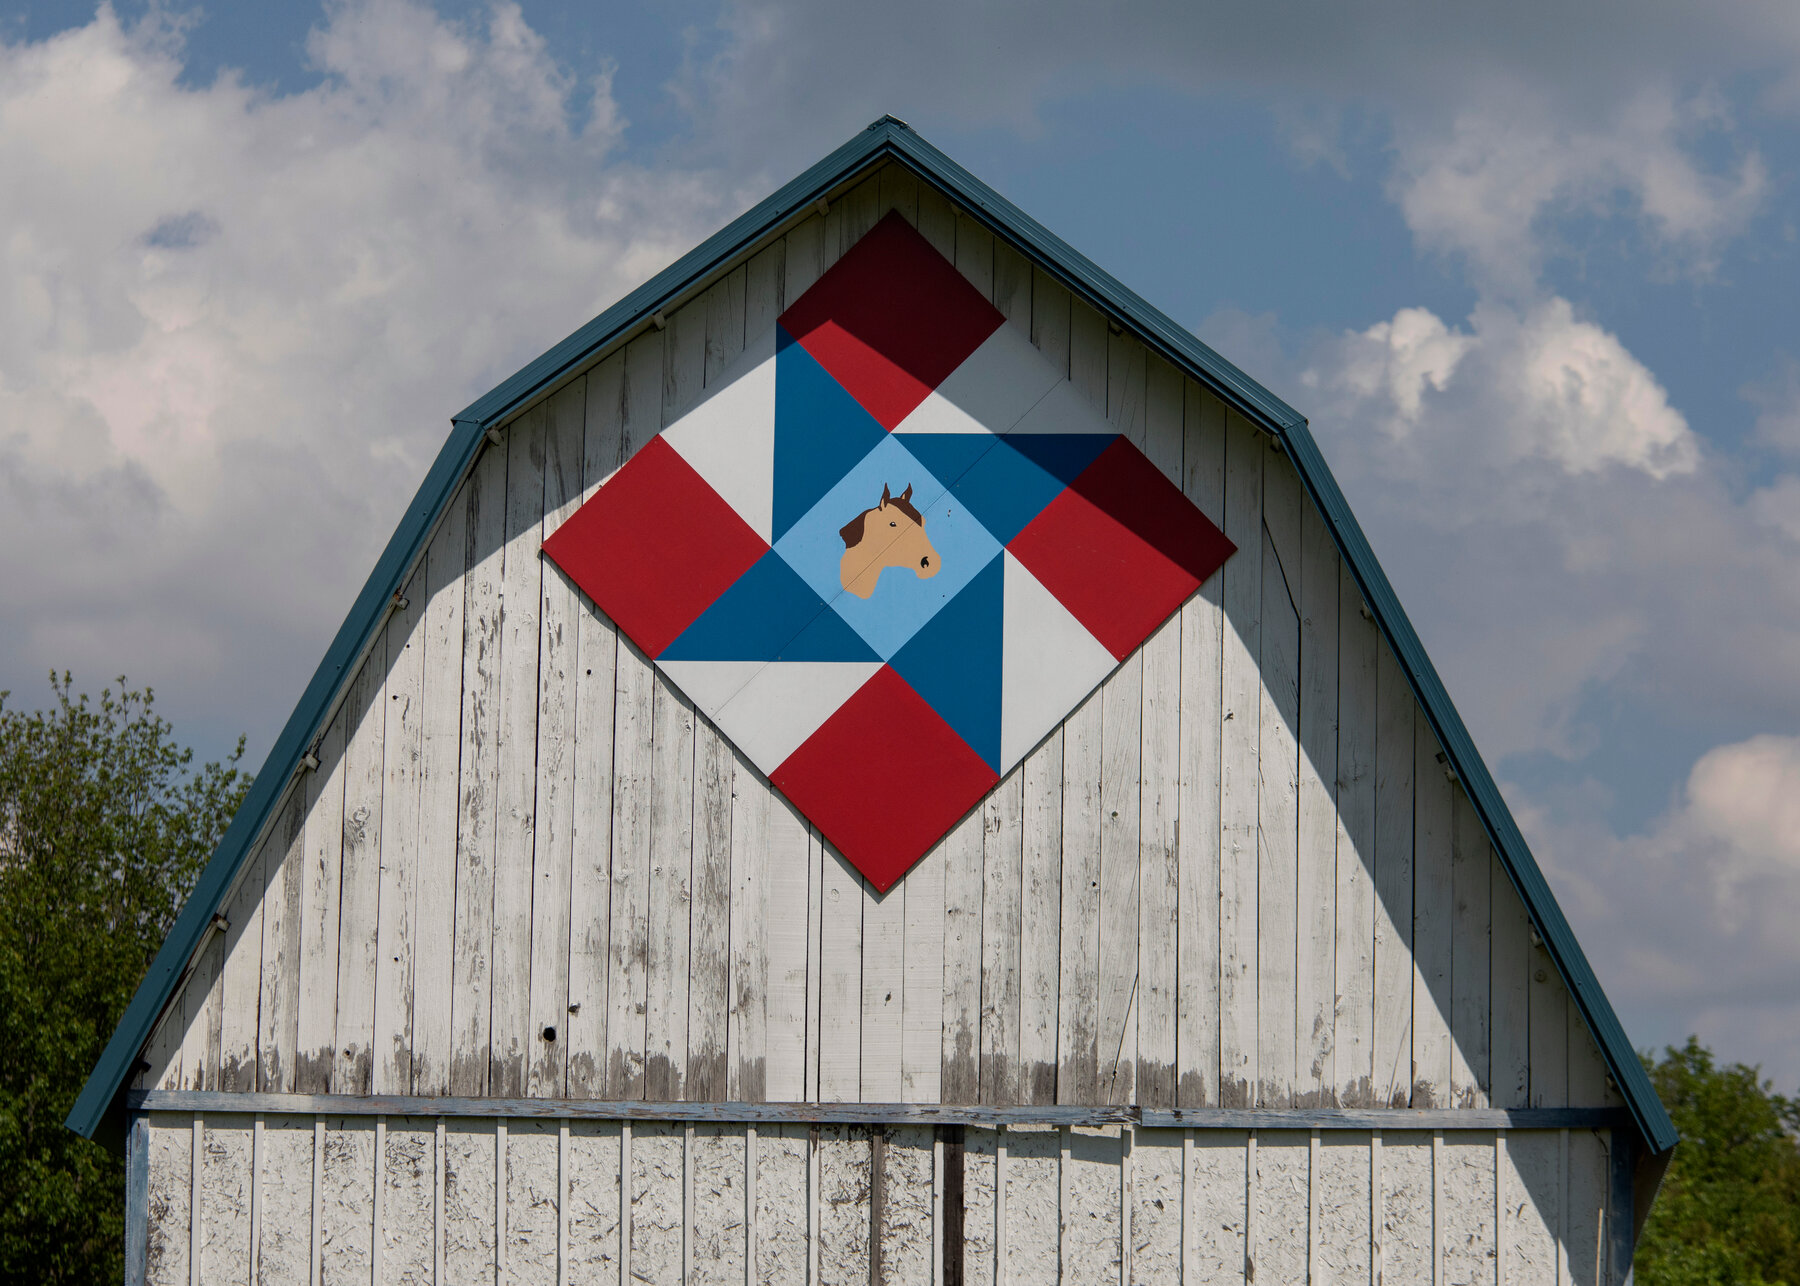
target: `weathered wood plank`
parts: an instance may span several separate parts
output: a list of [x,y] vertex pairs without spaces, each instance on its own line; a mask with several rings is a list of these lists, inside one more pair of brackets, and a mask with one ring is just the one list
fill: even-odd
[[372,1044],[374,1021],[377,922],[382,828],[382,740],[385,721],[388,631],[380,630],[343,706],[348,733],[343,824],[335,1062],[332,1090],[342,1093],[369,1093],[372,1088]]
[[1299,919],[1296,943],[1296,1106],[1331,1105],[1337,1101],[1335,1055],[1337,1019],[1336,944],[1339,821],[1337,800],[1340,681],[1340,560],[1320,511],[1302,496],[1299,551],[1300,666],[1297,878]]
[[1488,840],[1471,803],[1460,785],[1454,792],[1452,823],[1452,883],[1453,889],[1451,1011],[1451,1103],[1458,1107],[1487,1107],[1490,1101],[1491,935],[1490,895],[1492,878]]
[[247,1091],[255,1088],[258,1068],[257,1050],[262,958],[262,924],[265,885],[281,854],[272,832],[255,848],[223,909],[227,919],[220,981],[219,1040],[217,1060],[219,1088],[228,1091]]
[[413,954],[417,932],[416,903],[418,869],[420,770],[424,692],[426,577],[422,564],[409,578],[401,592],[403,604],[388,621],[388,670],[382,789],[380,887],[378,898],[372,1080],[376,1092],[409,1092],[412,1086]]
[[768,920],[763,934],[767,955],[766,1048],[765,1096],[772,1101],[792,1101],[806,1096],[811,1078],[807,1075],[808,971],[812,922],[810,845],[807,825],[789,803],[759,779],[745,789],[766,791],[767,905],[780,910]]
[[[534,1096],[562,1096],[567,1086],[574,842],[577,711],[582,678],[579,654],[579,620],[588,610],[578,589],[555,563],[543,558],[540,595],[537,729],[528,1030],[527,1092]],[[545,428],[542,522],[539,541],[556,531],[579,507],[583,493],[586,398],[585,380],[576,380],[550,397]]]
[[505,433],[509,458],[502,582],[501,665],[498,740],[489,1078],[491,1090],[511,1096],[524,1093],[533,1036],[530,1028],[531,920],[539,677],[542,559],[539,554],[544,496],[546,406],[542,403],[525,412]]
[[1491,846],[1487,855],[1491,882],[1490,904],[1492,919],[1491,1037],[1491,1073],[1490,1100],[1494,1107],[1521,1108],[1530,1104],[1530,1038],[1529,1023],[1532,952],[1529,921],[1525,909]]
[[1269,451],[1261,435],[1242,417],[1227,413],[1225,461],[1224,532],[1239,550],[1222,568],[1221,753],[1220,963],[1219,968],[1220,1060],[1219,1105],[1244,1108],[1254,1104],[1259,1075],[1257,1018],[1258,976],[1258,790],[1262,680],[1260,670],[1263,587],[1263,472]]
[[1060,923],[1062,888],[1062,798],[1063,734],[1060,726],[1022,763],[1021,895],[1019,945],[1019,1102],[1030,1104],[1049,1104],[1057,1101],[1057,1061]]
[[896,211],[911,224],[917,225],[920,185],[919,180],[912,170],[903,165],[891,163],[883,167],[879,173],[881,207],[884,212],[891,209]]
[[658,1100],[682,1098],[687,1067],[687,1027],[689,1014],[690,922],[694,849],[693,816],[696,713],[693,706],[658,672],[653,693],[653,743],[649,786],[651,867],[648,892],[645,1096]]
[[[622,635],[617,642],[614,709],[611,924],[605,1093],[614,1098],[643,1097],[647,1027],[650,882],[653,852],[652,807],[656,676],[649,659]],[[627,457],[659,430],[661,415],[662,332],[649,332],[626,346],[620,389],[620,454]]]
[[305,811],[308,783],[303,779],[293,786],[272,830],[265,859],[269,867],[263,905],[256,1089],[265,1092],[290,1092],[295,1089],[302,884],[306,874]]
[[[1167,1108],[1176,1104],[1177,1013],[1179,1000],[1179,808],[1181,789],[1181,621],[1178,615],[1163,623],[1141,647],[1141,738],[1138,810],[1139,876],[1135,1102]],[[1157,357],[1148,363],[1144,447],[1147,457],[1177,488],[1183,484],[1183,379],[1173,367]]]
[[986,1103],[1011,1103],[1019,1101],[1020,943],[1023,884],[1023,772],[1016,767],[988,796],[984,804],[981,922],[979,1101]]
[[908,1102],[931,1103],[939,1100],[944,1062],[943,1049],[945,907],[948,839],[937,842],[905,877],[904,967],[900,1064],[900,1100]]
[[484,448],[466,484],[466,537],[461,720],[456,851],[454,950],[452,969],[450,1089],[459,1094],[484,1094],[488,1087],[491,1004],[494,870],[496,861],[502,644],[502,605],[508,453],[504,446]]
[[693,794],[693,901],[689,907],[688,1024],[688,1094],[697,1099],[724,1098],[727,1079],[725,1021],[731,988],[731,816],[736,753],[713,725],[697,715],[695,722],[695,790]]
[[1415,800],[1413,940],[1413,1074],[1412,1107],[1451,1106],[1451,988],[1454,893],[1452,875],[1453,792],[1435,736],[1419,710],[1415,727]]
[[854,867],[827,843],[824,848],[819,957],[821,980],[820,998],[818,1095],[821,1100],[844,1102],[860,1098],[860,1077],[864,882]]
[[981,925],[982,921],[982,869],[985,815],[981,809],[973,810],[955,825],[942,843],[945,861],[942,974],[943,1000],[941,1038],[940,1098],[947,1103],[979,1103]]
[[208,1285],[222,1283],[226,1286],[247,1286],[249,1279],[251,1185],[250,1180],[251,1132],[247,1118],[226,1116],[206,1122],[197,1195],[199,1199],[198,1279]]
[[436,1123],[426,1118],[389,1118],[386,1125],[381,1171],[380,1282],[403,1286],[431,1281],[435,1270]]
[[448,1125],[445,1132],[443,1227],[445,1286],[490,1286],[495,1277],[496,1258],[495,1235],[496,1128],[493,1121],[460,1120]]
[[[321,1247],[320,1283],[373,1281],[375,1177],[375,1123],[365,1118],[343,1118],[326,1121],[324,1156],[320,1175]],[[494,1207],[488,1206],[490,1224]]]
[[269,1283],[307,1281],[310,1265],[313,1199],[312,1159],[314,1148],[313,1121],[306,1117],[271,1117],[265,1123],[263,1155],[258,1184],[260,1237],[253,1249],[259,1274],[251,1280]]
[[917,228],[924,239],[948,259],[955,262],[957,218],[948,200],[932,183],[920,181],[919,188]]
[[615,1122],[570,1122],[565,1181],[568,1206],[566,1270],[569,1282],[621,1282],[619,1253],[620,1217],[620,1126]]
[[956,227],[954,263],[958,270],[985,298],[992,299],[994,278],[994,238],[984,225],[965,212],[956,214]]
[[905,937],[908,882],[904,878],[881,896],[866,881],[862,888],[861,996],[858,1098],[897,1101],[904,1097],[902,1060],[905,983]]
[[1338,612],[1339,717],[1336,751],[1336,873],[1335,984],[1337,996],[1332,1079],[1338,1102],[1348,1107],[1373,1107],[1376,1102],[1375,1026],[1376,846],[1377,739],[1380,722],[1378,657],[1382,646],[1372,618],[1367,615],[1348,566],[1340,565]]
[[[612,912],[615,698],[619,652],[616,628],[585,596],[578,596],[575,617],[577,681],[575,691],[571,834],[570,915],[567,1034],[567,1085],[571,1097],[605,1093],[608,1050],[609,980],[612,946]],[[615,353],[586,376],[581,479],[583,496],[589,495],[619,466],[624,447],[623,356]]]
[[823,255],[823,241],[825,220],[821,216],[815,215],[804,220],[787,233],[784,239],[784,293],[785,305],[790,305],[809,289],[822,273],[826,265]]
[[415,1093],[438,1095],[450,1090],[453,1041],[453,992],[455,941],[461,723],[464,700],[465,592],[468,535],[466,498],[453,498],[430,542],[425,561],[424,684],[420,740],[417,871],[414,920],[412,1028],[410,1038],[411,1086]]
[[293,1089],[302,1092],[325,1092],[331,1089],[335,1054],[339,936],[340,888],[344,834],[344,805],[346,776],[345,735],[350,706],[348,696],[327,727],[316,751],[320,764],[306,779],[304,852],[305,866],[299,912],[299,947],[296,1033],[297,1053]]
[[[767,1095],[770,1017],[776,1000],[771,939],[778,933],[804,932],[804,921],[791,913],[796,903],[787,903],[787,914],[770,916],[771,864],[775,801],[772,790],[751,763],[738,756],[734,765],[731,803],[727,943],[729,968],[726,1025],[726,1095],[737,1100],[760,1101]],[[803,857],[786,856],[803,870]],[[804,961],[803,942],[798,957]]]
[[1377,643],[1377,721],[1375,775],[1375,957],[1373,1060],[1376,1103],[1401,1108],[1411,1103],[1412,1067],[1414,836],[1415,702],[1400,666],[1386,643]]
[[[708,720],[696,717],[693,849],[687,1080],[691,1096],[716,1100],[725,1094],[728,1080],[727,1031],[732,958],[731,923],[734,782],[738,768],[734,749]],[[746,273],[741,267],[710,288],[691,310],[705,310],[705,350],[701,376],[704,387],[715,387],[731,362],[742,352],[745,339]]]
[[[1204,1107],[1220,1101],[1220,795],[1222,706],[1223,594],[1224,571],[1212,576],[1182,608],[1180,627],[1180,751],[1178,800],[1176,1102],[1181,1107]],[[1225,405],[1190,379],[1184,393],[1183,493],[1214,523],[1225,523]]]
[[1531,979],[1529,995],[1530,1103],[1532,1107],[1560,1107],[1568,1105],[1568,995],[1559,975],[1543,943],[1533,933],[1530,954]]
[[1297,1075],[1297,981],[1298,883],[1297,825],[1299,761],[1298,726],[1300,626],[1297,599],[1302,498],[1297,476],[1282,456],[1271,454],[1265,467],[1262,559],[1261,682],[1259,739],[1257,955],[1258,1106],[1287,1106],[1293,1101]]

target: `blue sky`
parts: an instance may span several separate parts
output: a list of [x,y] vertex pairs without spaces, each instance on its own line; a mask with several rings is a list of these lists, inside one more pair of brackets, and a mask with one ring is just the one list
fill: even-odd
[[563,6],[351,0],[322,6],[0,2],[0,687],[36,703],[50,667],[152,684],[179,729],[216,755],[244,730],[259,760],[459,406],[883,111],[895,113],[1306,412],[1639,1045],[1702,1035],[1800,1085],[1800,639],[1799,17],[1785,4],[1520,4],[1482,15],[1397,0],[1213,6],[1202,24],[1184,4],[854,7],[810,1]]

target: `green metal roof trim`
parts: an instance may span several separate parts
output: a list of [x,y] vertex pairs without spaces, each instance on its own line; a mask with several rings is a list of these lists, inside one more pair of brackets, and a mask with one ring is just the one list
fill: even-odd
[[123,1092],[138,1056],[221,901],[323,724],[350,672],[385,619],[386,610],[481,447],[485,432],[649,322],[659,308],[685,293],[857,173],[886,158],[906,164],[1088,301],[1200,381],[1282,443],[1319,510],[1482,821],[1531,919],[1572,994],[1650,1151],[1661,1154],[1679,1138],[1487,768],[1300,414],[891,116],[884,117],[453,417],[454,428],[273,748],[252,790],[213,856],[68,1117],[67,1126],[89,1137],[121,1138]]

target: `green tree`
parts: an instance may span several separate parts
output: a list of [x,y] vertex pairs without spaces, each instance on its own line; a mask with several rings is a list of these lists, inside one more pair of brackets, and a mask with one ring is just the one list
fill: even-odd
[[192,752],[174,741],[171,725],[155,714],[151,691],[104,690],[97,703],[73,693],[70,675],[50,677],[55,700],[48,709],[28,712],[7,708],[8,693],[0,692],[0,1280],[51,1283],[117,1281],[122,1274],[123,1162],[64,1128],[62,1121],[250,782],[237,766],[244,743],[224,762],[194,768]]
[[1712,1053],[1691,1036],[1683,1048],[1669,1047],[1660,1063],[1646,1057],[1645,1064],[1682,1137],[1645,1228],[1636,1257],[1636,1278],[1645,1286],[1800,1286],[1800,1104],[1773,1092],[1753,1066],[1716,1066]]

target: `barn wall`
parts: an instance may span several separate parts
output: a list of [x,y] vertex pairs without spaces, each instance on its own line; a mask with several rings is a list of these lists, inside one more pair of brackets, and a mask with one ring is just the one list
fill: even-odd
[[[889,166],[757,253],[707,291],[515,419],[475,464],[297,784],[147,1049],[138,1088],[670,1100],[1138,1103],[1147,1106],[1583,1107],[1615,1103],[1598,1054],[1389,652],[1290,465],[1268,439],[900,168]],[[1237,543],[1240,552],[884,898],[869,888],[549,561],[539,543],[890,207],[902,211]]]
[[[146,1282],[151,1286],[187,1286],[198,1253],[202,1281],[210,1283],[618,1283],[937,1283],[945,1280],[945,1171],[956,1164],[955,1140],[929,1127],[694,1124],[579,1120],[154,1114],[150,1118]],[[1423,1282],[1606,1284],[1608,1135],[1589,1131],[1328,1131],[1160,1130],[1115,1126],[968,1128],[961,1133],[963,1281],[1016,1283]]]

